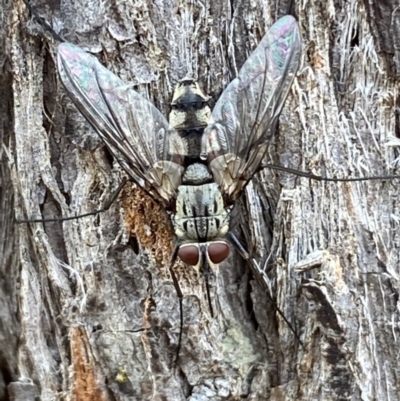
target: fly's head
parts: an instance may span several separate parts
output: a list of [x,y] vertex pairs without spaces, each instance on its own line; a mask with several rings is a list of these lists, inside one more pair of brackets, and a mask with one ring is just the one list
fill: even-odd
[[230,246],[225,237],[229,230],[231,208],[225,207],[222,195],[217,184],[212,183],[195,186],[193,185],[183,185],[179,187],[176,205],[176,213],[172,220],[177,240],[177,256],[185,263],[194,266],[198,271],[207,262],[212,267],[220,263],[228,257],[230,250]]
[[227,241],[223,238],[216,240],[205,243],[184,243],[180,245],[176,255],[185,263],[194,267],[198,271],[202,272],[209,270],[204,268],[205,265],[211,266],[212,270],[216,270],[218,264],[224,261],[228,256],[230,252],[230,247]]

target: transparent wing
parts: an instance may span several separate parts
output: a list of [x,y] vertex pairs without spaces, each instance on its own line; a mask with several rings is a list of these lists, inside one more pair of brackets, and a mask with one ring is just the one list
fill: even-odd
[[210,123],[204,132],[202,140],[201,157],[207,160],[214,179],[220,186],[225,198],[228,203],[237,199],[241,191],[258,169],[266,151],[288,93],[299,65],[301,52],[301,38],[296,20],[290,16],[285,16],[274,24],[242,67],[236,79],[232,81],[222,94],[213,111]]
[[160,112],[147,100],[133,90],[114,74],[100,64],[96,58],[78,47],[68,43],[61,43],[58,48],[58,66],[61,79],[72,101],[83,115],[91,124],[123,167],[135,182],[146,190],[157,199],[168,205],[174,197],[184,170],[183,166],[184,156],[187,152],[186,145],[178,134],[169,124]]

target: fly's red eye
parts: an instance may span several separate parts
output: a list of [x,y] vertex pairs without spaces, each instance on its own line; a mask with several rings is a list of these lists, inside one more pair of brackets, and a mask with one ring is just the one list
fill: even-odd
[[208,255],[212,263],[218,264],[225,260],[228,256],[230,251],[230,247],[225,243],[213,243],[208,246]]
[[199,249],[197,246],[191,245],[187,245],[189,246],[182,246],[178,251],[178,255],[181,260],[185,263],[189,265],[197,265],[197,264],[199,260]]

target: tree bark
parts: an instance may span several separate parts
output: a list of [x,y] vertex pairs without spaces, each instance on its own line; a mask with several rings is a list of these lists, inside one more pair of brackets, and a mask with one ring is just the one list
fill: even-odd
[[[167,214],[153,199],[131,184],[108,210],[98,215],[65,222],[16,224],[14,220],[68,216],[99,210],[125,175],[65,94],[55,67],[56,43],[31,16],[21,0],[0,0],[1,13],[0,136],[0,257],[0,401],[67,400],[301,400],[399,400],[397,341],[399,326],[399,247],[400,198],[396,180],[349,183],[320,182],[266,169],[255,177],[238,205],[236,230],[268,279],[270,295],[294,327],[301,342],[276,311],[275,305],[236,252],[220,266],[211,286],[212,302],[217,305],[215,317],[210,316],[203,279],[192,268],[179,264],[175,267],[184,296],[184,317],[182,345],[177,365],[173,365],[179,334],[178,300],[168,270],[174,235]],[[203,91],[217,100],[271,24],[290,9],[299,21],[304,46],[301,65],[269,149],[266,162],[329,177],[352,177],[395,174],[398,162],[399,130],[398,98],[399,58],[399,0],[390,5],[380,1],[217,1],[151,0],[106,2],[51,0],[31,3],[62,37],[97,55],[103,64],[150,99],[167,116],[174,84],[189,73],[197,75]]]

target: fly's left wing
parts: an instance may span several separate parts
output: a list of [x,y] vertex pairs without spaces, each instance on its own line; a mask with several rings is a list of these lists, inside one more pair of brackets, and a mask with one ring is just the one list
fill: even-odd
[[295,75],[299,66],[301,51],[301,38],[296,20],[290,16],[285,16],[274,24],[242,67],[237,78],[230,83],[219,99],[212,113],[211,122],[205,130],[202,138],[201,157],[207,161],[215,181],[219,184],[225,199],[229,203],[234,202],[239,196],[242,190],[258,169],[264,156]]
[[187,146],[174,128],[173,129],[160,112],[149,101],[133,90],[118,77],[99,63],[97,59],[77,46],[69,43],[61,43],[58,48],[58,68],[61,79],[71,99],[83,116],[88,120],[123,167],[135,182],[157,199],[168,206],[174,199],[184,171],[184,157],[187,153]]

